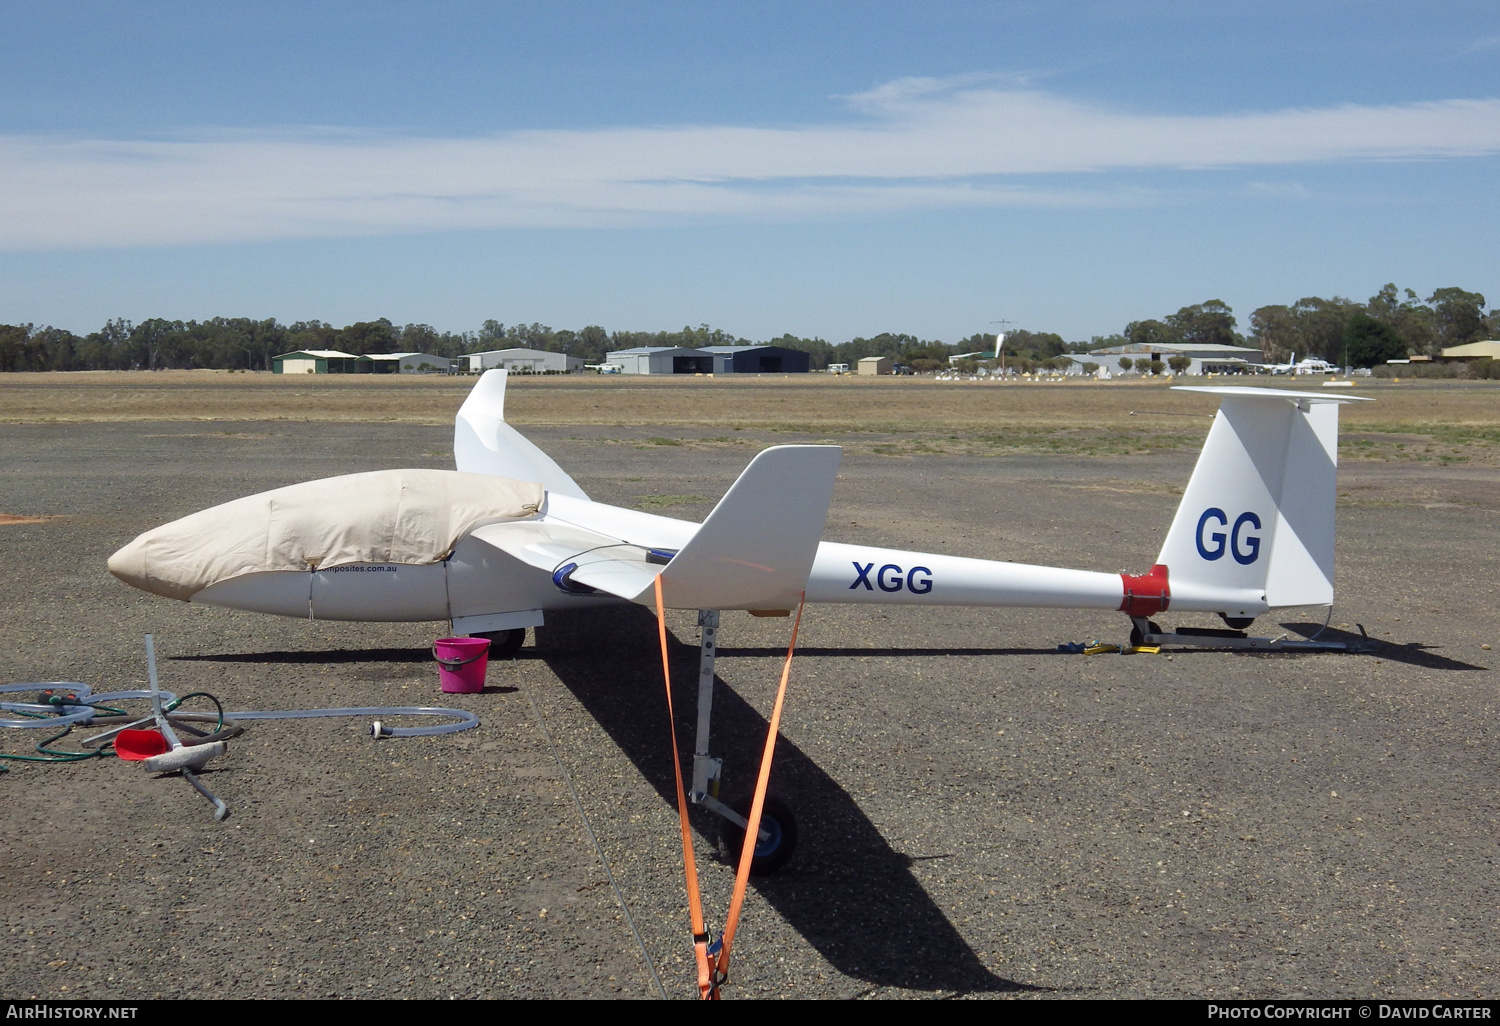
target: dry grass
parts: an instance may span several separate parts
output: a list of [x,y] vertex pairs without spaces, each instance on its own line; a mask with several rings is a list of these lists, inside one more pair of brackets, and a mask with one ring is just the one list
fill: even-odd
[[[684,438],[652,437],[651,444],[735,444],[734,432],[790,433],[828,439],[892,457],[944,453],[1123,454],[1198,446],[1216,406],[1215,398],[1144,382],[992,383],[938,382],[927,379],[806,376],[728,379],[585,376],[511,379],[507,418],[516,425],[678,429]],[[185,372],[98,372],[0,375],[0,424],[147,421],[262,422],[268,421],[450,423],[475,379],[419,376],[299,376],[193,371]],[[1479,382],[1416,381],[1364,383],[1351,394],[1378,399],[1344,408],[1344,458],[1496,465],[1500,444],[1500,386]]]

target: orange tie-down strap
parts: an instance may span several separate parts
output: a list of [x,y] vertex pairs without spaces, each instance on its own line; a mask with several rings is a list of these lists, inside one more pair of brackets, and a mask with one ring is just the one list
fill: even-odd
[[655,599],[668,709],[687,892],[701,999],[718,1001],[722,984],[727,981],[732,947],[744,901],[772,766],[774,752],[805,596],[800,599],[772,713],[745,835],[729,912],[721,939],[713,945],[716,950],[711,961],[708,935],[705,929],[700,892],[675,727],[670,668],[660,576],[655,579]]

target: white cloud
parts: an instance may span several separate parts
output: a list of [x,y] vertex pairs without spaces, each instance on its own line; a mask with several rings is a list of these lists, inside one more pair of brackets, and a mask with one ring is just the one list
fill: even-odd
[[1275,199],[1307,199],[1312,198],[1312,193],[1306,186],[1298,182],[1285,182],[1253,181],[1246,184],[1245,189],[1247,193],[1254,196]]
[[1500,100],[1454,100],[1374,107],[1358,105],[1204,116],[1141,114],[1085,104],[978,74],[951,79],[901,79],[848,99],[855,112],[845,122],[775,128],[716,125],[527,131],[472,138],[428,138],[330,129],[212,132],[171,140],[88,140],[35,136],[0,137],[0,245],[10,249],[85,248],[508,227],[590,227],[723,220],[801,220],[927,208],[1020,205],[1106,205],[1149,201],[1149,194],[1110,184],[1035,185],[1034,176],[1129,170],[1288,166],[1331,161],[1467,157],[1500,152]]

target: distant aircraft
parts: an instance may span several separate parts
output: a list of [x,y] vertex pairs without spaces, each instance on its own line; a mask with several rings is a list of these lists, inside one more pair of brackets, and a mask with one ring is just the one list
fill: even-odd
[[1318,374],[1335,374],[1339,371],[1339,367],[1321,359],[1309,357],[1295,364],[1291,372],[1299,375]]
[[[739,610],[782,616],[806,603],[1068,608],[1123,612],[1131,618],[1136,643],[1160,634],[1151,617],[1169,610],[1216,613],[1237,630],[1271,609],[1332,603],[1337,406],[1357,399],[1251,387],[1178,387],[1219,397],[1221,404],[1154,567],[1140,575],[1067,569],[820,541],[842,452],[836,445],[781,445],[758,453],[702,524],[594,502],[555,462],[503,420],[507,372],[498,368],[482,375],[455,418],[455,471],[412,469],[355,474],[298,484],[227,502],[146,532],[110,556],[110,573],[139,589],[192,602],[294,617],[363,621],[450,621],[453,633],[489,637],[496,655],[511,654],[551,611],[635,603],[652,607],[658,578],[666,607],[702,611]],[[718,764],[709,757],[706,719],[700,730],[692,797],[743,830],[746,817],[708,795]],[[791,853],[775,843],[754,858],[770,867]]]
[[1271,364],[1263,365],[1264,369],[1268,371],[1272,374],[1286,374],[1294,372],[1297,365],[1296,353],[1292,352],[1289,362],[1282,364]]

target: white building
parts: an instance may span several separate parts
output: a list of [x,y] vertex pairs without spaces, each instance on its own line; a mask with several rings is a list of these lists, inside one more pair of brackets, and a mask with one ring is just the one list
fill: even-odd
[[1076,374],[1085,362],[1098,364],[1115,376],[1122,374],[1121,359],[1130,359],[1132,372],[1139,366],[1159,359],[1165,366],[1172,357],[1181,356],[1189,358],[1191,362],[1185,373],[1189,375],[1222,374],[1256,372],[1264,362],[1263,352],[1257,348],[1216,344],[1130,344],[1122,346],[1104,348],[1084,353],[1065,354],[1075,363],[1068,369]]
[[476,373],[495,368],[505,368],[515,373],[569,373],[583,371],[584,360],[560,353],[526,348],[511,348],[467,354],[463,359],[467,360],[469,373]]
[[386,354],[368,354],[360,359],[370,362],[369,372],[377,373],[435,373],[448,374],[452,363],[449,359],[431,354],[403,352]]
[[619,374],[711,374],[715,372],[715,354],[704,350],[678,347],[638,347],[606,353],[605,363],[619,367]]

